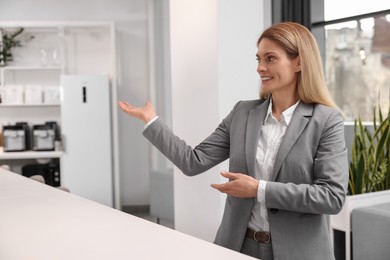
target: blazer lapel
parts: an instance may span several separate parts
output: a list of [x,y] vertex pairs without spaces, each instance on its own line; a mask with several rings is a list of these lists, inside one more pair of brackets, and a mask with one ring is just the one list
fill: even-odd
[[248,174],[253,177],[255,177],[255,169],[256,157],[257,147],[259,139],[260,133],[266,114],[269,104],[269,98],[265,101],[250,110],[247,123],[246,134],[246,142],[245,144],[246,158],[248,170]]
[[312,115],[313,111],[313,105],[304,103],[301,101],[298,105],[293,115],[284,137],[280,146],[278,153],[277,153],[274,165],[273,172],[271,176],[271,181],[275,181],[279,173],[279,171],[287,155],[302,133],[309,121],[309,119]]

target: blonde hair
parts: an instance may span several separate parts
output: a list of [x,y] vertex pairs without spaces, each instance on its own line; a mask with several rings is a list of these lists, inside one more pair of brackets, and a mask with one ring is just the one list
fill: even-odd
[[[263,38],[266,38],[276,43],[282,48],[283,48],[289,57],[293,59],[299,56],[301,64],[301,70],[298,76],[297,87],[299,98],[306,103],[319,103],[330,107],[337,108],[337,106],[334,102],[325,83],[319,49],[314,37],[307,28],[297,23],[291,22],[283,22],[271,26],[263,32],[257,42],[257,47]],[[260,98],[266,98],[270,93],[264,93],[260,90]]]

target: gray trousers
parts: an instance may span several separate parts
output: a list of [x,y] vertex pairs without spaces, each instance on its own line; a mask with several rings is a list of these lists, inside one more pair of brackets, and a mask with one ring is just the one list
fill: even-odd
[[241,249],[241,253],[257,258],[263,260],[273,260],[273,256],[272,243],[266,244],[262,243],[258,243],[258,242],[254,240],[249,238],[245,238]]

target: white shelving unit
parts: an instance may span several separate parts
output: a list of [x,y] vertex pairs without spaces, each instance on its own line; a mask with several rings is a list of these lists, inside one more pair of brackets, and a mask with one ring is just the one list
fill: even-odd
[[[66,74],[103,74],[109,76],[110,84],[111,110],[112,156],[113,164],[112,175],[114,191],[113,198],[113,207],[120,209],[119,177],[117,112],[116,67],[115,26],[113,22],[106,21],[10,21],[8,22],[0,22],[0,27],[11,32],[23,26],[25,35],[33,35],[33,39],[27,42],[22,42],[22,47],[17,47],[12,49],[14,60],[5,66],[0,67],[0,84],[2,99],[0,106],[0,124],[13,124],[17,122],[26,122],[30,125],[43,123],[47,121],[57,121],[61,130],[61,103],[45,103],[44,97],[41,103],[10,102],[4,102],[4,92],[8,86],[25,86],[38,85],[42,86],[42,96],[46,87],[60,87],[60,76]],[[0,166],[3,161],[14,164],[22,163],[26,160],[47,159],[60,159],[61,179],[67,174],[64,170],[61,159],[65,153],[60,151],[41,151],[5,152],[0,146]]]
[[56,104],[0,104],[0,107],[59,107],[60,105],[60,103]]
[[35,151],[15,152],[5,152],[3,151],[3,147],[0,147],[0,160],[11,160],[32,159],[43,159],[58,158],[60,159],[62,155],[62,151]]

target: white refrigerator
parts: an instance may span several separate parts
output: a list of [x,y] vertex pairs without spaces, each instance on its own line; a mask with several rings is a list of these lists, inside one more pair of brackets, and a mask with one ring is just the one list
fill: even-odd
[[63,147],[63,155],[61,159],[61,181],[62,185],[70,189],[71,193],[75,194],[108,206],[113,207],[114,203],[112,142],[110,94],[110,86],[108,77],[103,75],[61,75],[61,128]]

